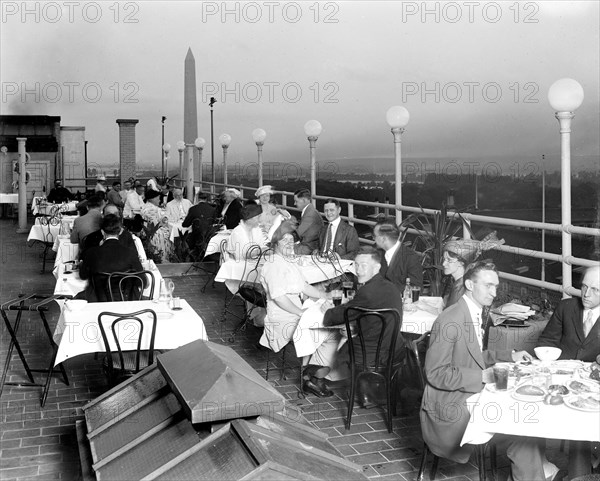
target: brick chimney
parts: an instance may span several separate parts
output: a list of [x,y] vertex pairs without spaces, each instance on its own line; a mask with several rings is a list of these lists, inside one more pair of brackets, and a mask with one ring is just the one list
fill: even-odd
[[121,184],[130,177],[135,176],[136,166],[135,128],[135,127],[139,120],[135,119],[117,119],[116,121],[119,125],[119,140],[120,166]]

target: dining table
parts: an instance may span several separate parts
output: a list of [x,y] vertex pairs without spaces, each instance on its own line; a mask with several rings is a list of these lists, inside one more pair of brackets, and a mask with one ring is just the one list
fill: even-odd
[[[294,332],[293,341],[297,356],[301,357],[313,354],[327,337],[329,329],[341,329],[345,336],[345,325],[337,326],[323,326],[324,314],[321,308],[325,300],[314,301],[308,298],[303,305],[304,311]],[[443,301],[441,297],[421,297],[419,302],[413,304],[411,308],[403,310],[401,332],[405,334],[422,334],[431,330],[431,326],[441,311]],[[347,302],[347,298],[343,298],[343,303]],[[343,337],[342,343],[346,341]]]
[[[70,236],[61,234],[56,237],[52,249],[56,254],[53,273],[56,279],[58,276],[58,266],[78,259],[79,251],[79,243],[70,243]],[[134,234],[131,234],[133,240],[140,260],[142,263],[148,259],[142,243],[141,239]]]
[[[202,319],[185,299],[180,299],[180,309],[174,311],[169,303],[146,300],[140,301],[88,303],[84,301],[66,301],[62,306],[60,316],[52,338],[58,347],[55,366],[67,360],[80,355],[98,352],[104,352],[105,348],[98,322],[99,313],[108,312],[124,314],[136,312],[145,309],[151,309],[157,313],[157,323],[154,349],[175,349],[196,340],[208,340],[206,330]],[[118,332],[119,342],[123,350],[136,350],[139,326],[133,323],[126,324]],[[148,348],[151,333],[150,324],[152,320],[151,315],[142,315],[144,326],[142,337],[142,348]],[[111,349],[117,350],[112,338],[108,336]]]
[[60,212],[60,213],[73,212],[77,210],[77,201],[71,201],[59,204],[48,202],[42,197],[34,197],[31,204],[33,216],[34,215],[50,216]]
[[[88,280],[84,280],[80,278],[78,270],[73,270],[74,266],[72,262],[65,262],[57,265],[53,271],[56,281],[54,295],[69,296],[74,296],[85,290],[88,284]],[[159,296],[161,282],[163,278],[161,274],[153,260],[146,260],[141,262],[143,269],[150,271],[154,279],[154,286],[153,299],[157,299]],[[143,295],[149,298],[150,290],[150,286],[145,288]],[[59,304],[65,301],[57,301]]]
[[182,226],[183,222],[183,220],[181,220],[177,222],[169,222],[170,228],[171,226],[170,236],[169,240],[173,243],[174,243],[176,238],[180,237],[180,233],[184,234],[191,231],[191,226],[189,227],[184,227]]
[[209,240],[204,256],[205,257],[218,253],[223,254],[224,249],[222,248],[226,246],[226,242],[224,245],[224,241],[228,241],[231,234],[232,230],[224,229],[219,231]]
[[[507,391],[498,391],[493,383],[486,384],[482,391],[471,396],[467,401],[470,419],[460,444],[473,443],[497,433],[521,436],[530,436],[549,439],[574,440],[600,442],[600,383],[589,378],[590,363],[574,360],[561,360],[550,363],[548,369],[551,373],[544,384],[540,384],[526,373],[519,382],[509,383]],[[537,385],[546,392],[551,385],[563,385],[569,390],[568,394],[561,396],[560,404],[548,404],[544,402],[545,395],[529,396],[520,393],[520,387],[527,384]],[[580,402],[581,396],[591,396],[598,401],[597,405],[592,404],[588,407]],[[533,370],[540,366],[541,362],[535,360]],[[516,364],[508,363],[510,370]]]
[[77,216],[70,216],[64,215],[60,217],[49,218],[43,217],[37,217],[30,230],[27,240],[28,243],[32,243],[36,241],[47,243],[54,243],[58,236],[63,235],[69,235],[73,227],[74,222]]
[[[345,273],[350,273],[355,274],[354,261],[342,259],[334,262],[317,260],[308,254],[303,256],[298,256],[294,259],[289,261],[296,262],[302,275],[307,283],[314,284],[337,278]],[[214,280],[220,282],[232,281],[237,282],[245,281],[256,282],[263,263],[267,262],[263,256],[258,267],[256,264],[258,260],[237,260],[229,258],[221,264],[220,268]],[[247,278],[251,275],[252,279]]]

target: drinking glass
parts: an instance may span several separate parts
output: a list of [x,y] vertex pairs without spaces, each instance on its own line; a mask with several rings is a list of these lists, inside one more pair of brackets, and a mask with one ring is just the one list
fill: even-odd
[[353,282],[351,281],[344,281],[342,284],[344,295],[345,297],[349,297],[348,296],[347,292],[350,290],[353,290]]
[[342,290],[332,290],[331,293],[334,306],[338,306],[341,305],[342,301],[343,294]]
[[355,296],[356,292],[354,289],[348,289],[346,292],[346,297],[348,301],[352,300]]

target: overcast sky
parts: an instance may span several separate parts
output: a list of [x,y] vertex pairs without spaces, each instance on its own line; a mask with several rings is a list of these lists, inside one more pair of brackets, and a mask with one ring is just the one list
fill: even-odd
[[[118,161],[118,118],[140,119],[136,128],[138,161],[160,164],[161,116],[167,116],[165,140],[173,146],[183,138],[183,102],[184,60],[189,47],[196,58],[198,134],[210,143],[209,96],[218,98],[214,110],[215,144],[223,131],[232,135],[229,162],[254,162],[257,152],[250,133],[259,126],[268,132],[264,148],[265,162],[308,162],[308,144],[303,128],[306,121],[317,118],[324,128],[316,146],[319,162],[361,158],[376,159],[393,157],[393,139],[385,119],[387,108],[402,104],[410,111],[410,121],[403,136],[403,159],[487,160],[494,159],[521,159],[525,162],[546,155],[553,167],[558,167],[559,149],[558,123],[547,100],[548,87],[556,80],[567,76],[581,82],[586,96],[573,121],[572,148],[574,166],[596,167],[599,155],[599,5],[598,1],[502,2],[263,2],[6,2],[2,2],[1,60],[2,114],[59,115],[66,126],[85,126],[90,163],[110,164]],[[214,155],[220,161],[220,148]]]

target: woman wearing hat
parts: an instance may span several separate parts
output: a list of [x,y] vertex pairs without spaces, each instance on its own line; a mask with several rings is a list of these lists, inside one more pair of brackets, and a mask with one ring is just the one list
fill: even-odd
[[237,260],[242,260],[246,259],[251,248],[258,245],[262,249],[267,245],[267,239],[263,232],[259,226],[259,217],[261,213],[260,207],[255,204],[251,204],[242,208],[241,213],[242,219],[237,227],[234,228],[228,241],[227,250],[230,256]]
[[452,276],[452,284],[444,296],[444,309],[456,303],[463,295],[465,291],[463,276],[469,265],[479,259],[481,252],[492,249],[504,243],[504,240],[498,240],[495,231],[486,236],[482,241],[471,239],[452,240],[446,243],[444,249],[442,263],[444,274]]
[[271,195],[276,193],[271,185],[265,185],[257,189],[256,193],[257,201],[262,210],[262,212],[259,217],[259,225],[269,240],[272,236],[272,235],[279,225],[285,220],[289,219],[291,216],[287,211],[277,208],[274,202],[271,201]]
[[170,229],[164,209],[159,208],[160,192],[151,189],[146,191],[145,198],[146,201],[141,210],[141,215],[144,221],[158,227],[150,240],[150,244],[158,250],[161,258],[162,262],[168,262],[174,251],[174,247],[170,239]]

